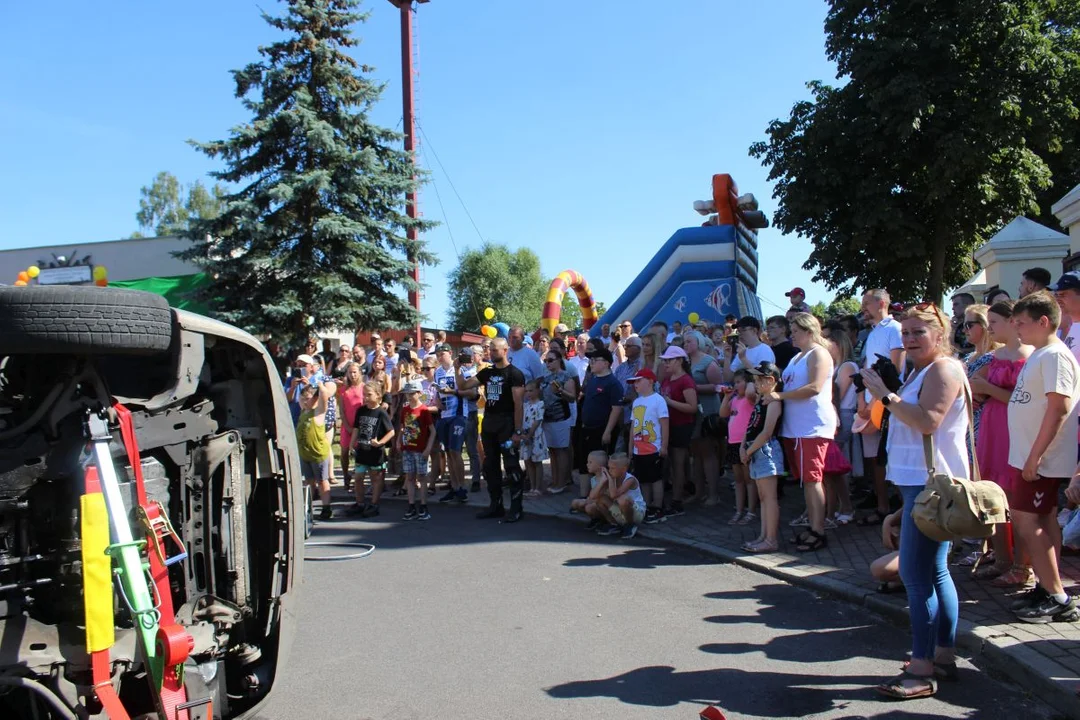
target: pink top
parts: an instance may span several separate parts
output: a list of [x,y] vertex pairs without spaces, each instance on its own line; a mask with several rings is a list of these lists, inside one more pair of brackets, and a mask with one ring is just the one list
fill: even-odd
[[339,394],[340,399],[342,426],[342,433],[351,433],[357,409],[364,403],[364,385],[357,386],[359,387],[345,388]]
[[753,406],[749,399],[745,397],[734,397],[731,404],[731,414],[728,424],[728,443],[741,443],[745,438],[746,432],[748,427]]
[[[988,398],[983,405],[976,440],[976,454],[982,479],[996,481],[1002,487],[1008,487],[1008,460],[1010,444],[1010,438],[1008,430],[1008,405],[993,398]],[[1026,360],[1011,361],[995,358],[989,363],[986,375],[987,381],[993,385],[1010,391],[1014,389]]]

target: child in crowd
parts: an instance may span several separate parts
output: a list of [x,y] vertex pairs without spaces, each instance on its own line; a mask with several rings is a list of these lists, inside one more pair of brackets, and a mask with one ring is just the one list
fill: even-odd
[[897,593],[905,588],[900,578],[899,545],[900,526],[903,513],[901,509],[885,517],[882,526],[882,544],[888,552],[871,563],[870,570],[872,576],[879,581],[878,592],[884,594]]
[[632,404],[632,416],[631,434],[634,473],[646,499],[647,509],[643,519],[645,523],[652,524],[664,521],[664,484],[662,480],[662,464],[668,453],[669,431],[669,412],[666,400],[655,392],[656,376],[651,369],[645,368],[629,379],[636,394]]
[[[369,381],[364,384],[362,405],[356,409],[353,421],[349,447],[353,449],[354,457],[353,479],[355,504],[346,512],[367,517],[379,516],[379,502],[383,491],[386,465],[386,449],[396,434],[391,419],[382,405],[382,385],[376,381]],[[365,474],[370,478],[372,487],[371,502],[365,504]]]
[[621,539],[632,539],[636,534],[639,526],[646,516],[646,504],[638,480],[629,472],[630,464],[630,457],[624,453],[617,453],[609,457],[607,469],[601,472],[601,482],[607,485],[607,493],[611,500],[605,512],[606,517],[611,524],[611,528],[599,533],[604,535],[621,534]]
[[527,382],[523,419],[525,434],[521,444],[521,456],[525,463],[525,470],[529,489],[524,494],[528,497],[540,497],[544,492],[544,471],[543,462],[548,453],[545,436],[542,430],[544,407],[539,378]]
[[329,520],[332,516],[330,493],[331,461],[332,453],[331,444],[326,428],[328,403],[337,391],[337,384],[331,381],[318,383],[316,376],[301,389],[299,396],[300,411],[296,428],[296,438],[302,476],[311,487],[311,491],[319,493],[321,504],[320,520]]
[[591,519],[585,529],[589,530],[597,530],[606,525],[604,507],[610,503],[610,498],[607,494],[607,484],[601,482],[601,474],[606,466],[608,461],[607,453],[601,450],[597,450],[588,455],[586,465],[587,471],[589,475],[590,491],[587,497],[575,499],[571,503],[571,511],[582,512]]
[[1029,623],[1068,622],[1080,618],[1076,603],[1064,590],[1058,570],[1057,549],[1061,543],[1061,529],[1055,517],[1060,483],[1069,481],[1076,469],[1078,423],[1074,408],[1080,396],[1080,366],[1070,350],[1056,335],[1061,311],[1054,297],[1046,292],[1037,292],[1019,300],[1013,308],[1012,321],[1020,342],[1034,348],[1019,374],[1008,405],[1009,463],[1008,496],[1014,531],[1030,558],[1038,584],[1012,606],[1018,618]]
[[431,410],[425,403],[424,388],[419,380],[410,380],[404,384],[402,392],[407,400],[400,412],[401,435],[396,438],[396,445],[402,456],[403,476],[409,504],[404,520],[430,520],[430,515],[427,508],[427,478],[429,461],[435,441],[434,422]]
[[728,453],[727,462],[732,468],[735,481],[736,509],[728,525],[746,525],[757,519],[758,497],[756,485],[749,477],[749,467],[741,461],[741,448],[753,408],[753,386],[750,382],[750,373],[743,368],[734,372],[734,381],[732,386],[724,385],[718,386],[724,395],[719,414],[721,418],[728,418]]
[[784,473],[783,451],[776,436],[782,411],[782,401],[774,400],[766,404],[764,399],[772,393],[782,391],[781,372],[774,363],[762,362],[757,366],[748,370],[754,379],[754,393],[757,399],[753,407],[740,451],[740,462],[749,466],[749,475],[756,485],[760,502],[761,530],[758,538],[741,546],[744,551],[752,553],[775,552],[779,547],[779,508],[777,494],[778,476]]

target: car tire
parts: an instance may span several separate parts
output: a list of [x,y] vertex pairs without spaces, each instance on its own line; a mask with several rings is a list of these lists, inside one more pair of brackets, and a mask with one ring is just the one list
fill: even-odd
[[101,288],[89,286],[36,286],[32,287],[0,287],[0,355],[62,353],[152,355],[167,351],[171,345],[173,333],[173,313],[164,297],[146,292],[115,288]]

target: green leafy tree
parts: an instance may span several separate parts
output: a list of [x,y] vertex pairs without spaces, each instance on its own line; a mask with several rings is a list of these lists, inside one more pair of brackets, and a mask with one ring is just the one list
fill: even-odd
[[482,314],[486,307],[494,308],[497,316],[491,322],[504,322],[511,325],[520,324],[530,331],[539,324],[549,283],[541,273],[539,257],[531,250],[524,247],[512,252],[507,245],[487,242],[478,249],[468,249],[461,255],[458,265],[448,274],[448,294],[449,304],[448,327],[455,331],[476,331],[480,325],[489,323]]
[[209,191],[200,181],[196,181],[185,188],[173,174],[163,171],[156,175],[151,185],[142,187],[140,193],[139,209],[135,216],[141,229],[132,237],[145,237],[147,232],[159,236],[189,235],[193,221],[214,219],[221,213],[224,190],[217,184]]
[[838,294],[828,306],[825,311],[826,317],[833,317],[845,315],[858,315],[861,311],[861,300],[850,296],[839,296]]
[[219,217],[194,223],[192,248],[181,255],[205,267],[216,279],[202,294],[217,316],[254,332],[288,340],[329,328],[380,328],[410,326],[419,319],[404,294],[420,287],[410,278],[410,256],[427,265],[435,261],[421,241],[408,238],[408,230],[424,231],[433,224],[406,216],[405,194],[418,187],[411,159],[400,147],[402,135],[372,123],[367,115],[383,90],[370,76],[372,69],[347,54],[359,43],[352,26],[368,17],[356,11],[358,0],[288,0],[284,17],[262,17],[285,38],[259,49],[260,60],[233,72],[237,95],[251,114],[250,120],[232,130],[229,139],[192,143],[199,151],[224,162],[225,169],[210,175],[238,189],[222,198],[225,204]]
[[828,309],[824,302],[820,301],[811,306],[810,313],[820,321],[823,322],[828,318]]
[[971,271],[971,251],[1016,215],[1039,212],[1038,195],[1051,185],[1049,162],[1075,134],[1078,112],[1074,93],[1080,72],[1075,11],[1062,14],[1056,0],[1019,0],[981,3],[968,0],[916,3],[905,0],[832,0],[825,25],[827,57],[837,64],[841,87],[810,82],[812,99],[795,104],[788,119],[771,122],[767,140],[751,146],[751,153],[769,167],[778,207],[773,221],[783,231],[811,238],[815,247],[804,266],[829,287],[847,294],[859,287],[887,287],[897,296],[941,298],[944,288],[962,283]]

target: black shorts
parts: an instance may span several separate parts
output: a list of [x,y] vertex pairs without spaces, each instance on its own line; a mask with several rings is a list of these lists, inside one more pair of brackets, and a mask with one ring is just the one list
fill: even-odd
[[575,447],[575,465],[579,473],[588,474],[587,463],[589,454],[598,450],[602,450],[609,454],[613,454],[616,435],[612,433],[612,441],[605,447],[602,441],[604,428],[590,428],[580,427],[577,434],[577,443]]
[[726,464],[729,466],[734,467],[742,464],[740,454],[741,443],[728,443],[726,455]]
[[649,455],[634,455],[632,459],[632,473],[638,480],[640,485],[648,485],[661,480],[663,459],[659,454],[651,454]]
[[690,423],[683,425],[673,425],[669,426],[669,448],[678,448],[682,449],[689,448],[694,429],[694,424]]

